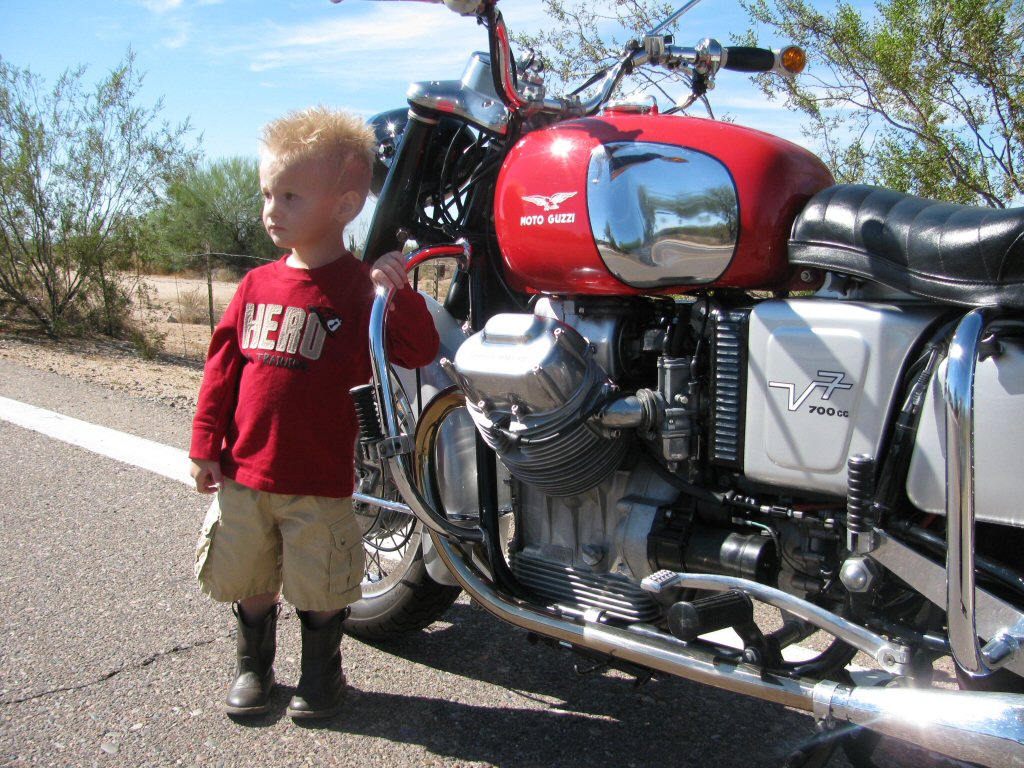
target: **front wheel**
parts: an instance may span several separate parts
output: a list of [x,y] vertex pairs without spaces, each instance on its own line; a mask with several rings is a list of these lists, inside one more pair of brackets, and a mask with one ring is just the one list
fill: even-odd
[[[366,558],[361,599],[350,606],[350,614],[344,623],[345,631],[357,638],[372,641],[387,641],[423,629],[441,617],[460,594],[460,587],[439,584],[428,576],[423,560],[422,539],[424,535],[422,523],[405,513],[357,502],[353,507],[363,531],[364,552]],[[380,491],[379,484],[371,480],[368,484]],[[364,482],[374,475],[371,470],[370,476],[363,475]],[[395,498],[397,494],[389,492],[388,497]]]

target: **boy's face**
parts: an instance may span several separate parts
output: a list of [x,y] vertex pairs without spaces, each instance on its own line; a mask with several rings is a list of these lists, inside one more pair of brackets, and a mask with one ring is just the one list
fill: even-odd
[[275,245],[299,253],[331,249],[336,253],[341,244],[345,225],[359,212],[359,193],[339,188],[337,180],[329,178],[322,165],[316,158],[285,163],[269,153],[262,161],[260,167],[260,183],[264,201],[262,222]]

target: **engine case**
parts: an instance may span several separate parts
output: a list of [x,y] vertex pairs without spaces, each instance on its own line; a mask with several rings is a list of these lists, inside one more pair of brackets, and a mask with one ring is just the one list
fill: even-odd
[[516,546],[511,558],[511,569],[524,584],[553,602],[580,608],[599,608],[613,617],[632,622],[657,620],[660,610],[651,595],[640,588],[639,581],[653,571],[648,556],[648,537],[659,508],[671,504],[679,492],[657,477],[644,461],[615,472],[598,486],[574,497],[562,498],[543,494],[535,487],[513,482],[513,495],[520,511],[516,526]]
[[912,351],[938,315],[938,309],[920,306],[818,300],[811,298],[763,302],[752,310],[749,322],[744,460],[743,472],[749,479],[775,486],[841,496],[847,491],[847,459],[861,453],[877,457],[905,365]]

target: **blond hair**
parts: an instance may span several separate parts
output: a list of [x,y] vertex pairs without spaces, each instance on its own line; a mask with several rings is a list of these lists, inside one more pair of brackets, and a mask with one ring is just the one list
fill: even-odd
[[288,164],[314,159],[324,163],[327,171],[336,174],[341,188],[355,190],[364,196],[368,194],[376,139],[373,129],[358,117],[348,112],[318,106],[292,112],[267,124],[262,133],[261,157],[272,155],[277,162]]

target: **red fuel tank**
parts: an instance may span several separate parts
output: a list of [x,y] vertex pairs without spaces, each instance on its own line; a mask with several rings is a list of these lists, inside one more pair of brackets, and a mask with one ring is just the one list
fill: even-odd
[[566,122],[525,135],[510,152],[502,168],[496,190],[496,231],[512,284],[523,291],[594,295],[683,292],[701,287],[769,288],[783,286],[792,277],[785,247],[793,219],[811,195],[834,182],[824,163],[805,149],[768,134],[729,123],[667,115],[612,114]]

